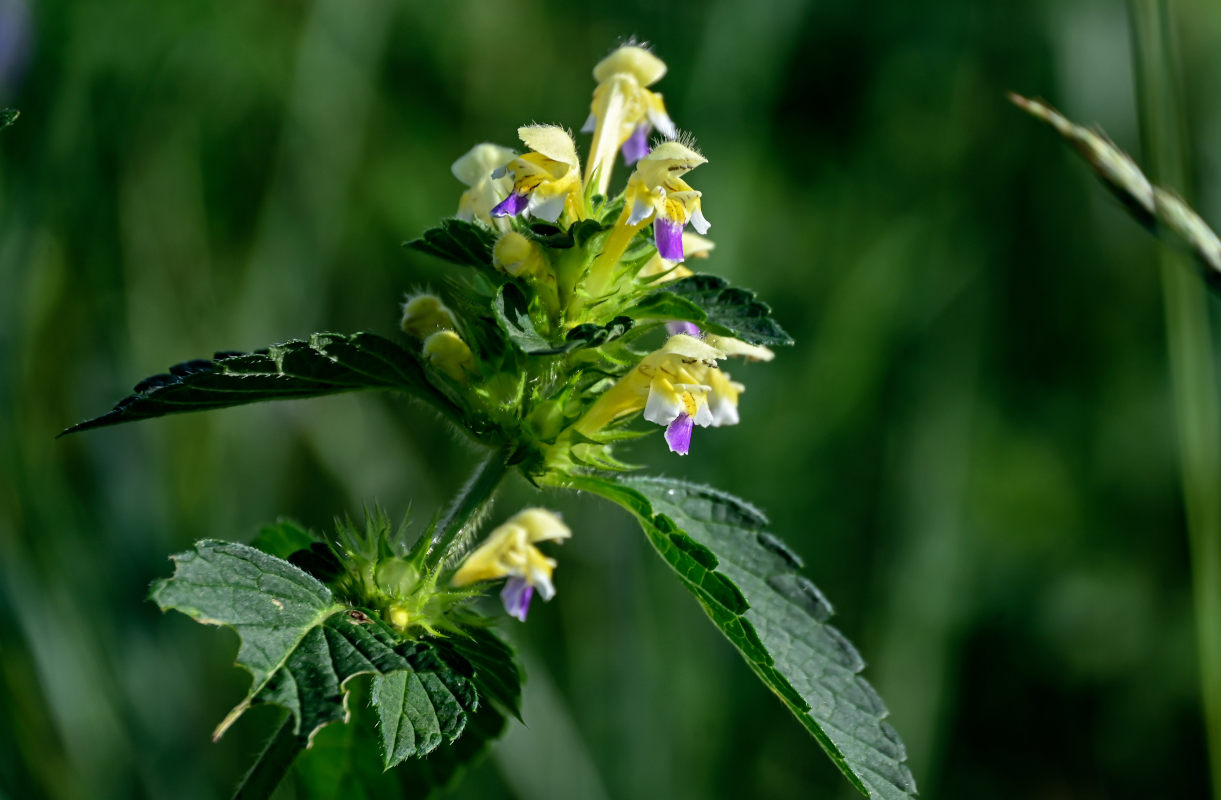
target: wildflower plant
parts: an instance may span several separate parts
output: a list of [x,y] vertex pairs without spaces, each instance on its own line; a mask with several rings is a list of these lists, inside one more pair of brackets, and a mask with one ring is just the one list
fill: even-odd
[[[403,302],[398,341],[372,333],[319,333],[252,352],[222,352],[144,380],[109,412],[67,429],[71,432],[181,412],[370,389],[400,391],[422,400],[487,452],[472,478],[414,541],[379,514],[317,534],[285,521],[265,528],[252,545],[207,539],[174,557],[175,573],[152,587],[152,600],[207,624],[231,626],[242,639],[236,662],[253,675],[249,693],[217,727],[217,737],[251,705],[271,703],[288,709],[287,719],[240,789],[246,797],[270,793],[295,756],[323,725],[349,721],[351,679],[368,674],[383,767],[420,793],[444,784],[519,715],[521,669],[475,598],[498,593],[507,616],[526,623],[532,602],[555,600],[554,575],[565,539],[582,535],[581,526],[539,506],[492,518],[490,501],[510,471],[541,488],[587,492],[622,506],[636,518],[650,544],[764,683],[812,735],[852,785],[869,797],[904,798],[916,794],[905,752],[853,646],[828,621],[832,608],[757,508],[724,492],[678,479],[641,476],[618,457],[628,439],[696,458],[709,428],[739,424],[743,362],[768,362],[790,338],[755,294],[694,268],[713,251],[697,171],[707,158],[677,128],[655,87],[666,65],[646,48],[628,43],[595,66],[596,86],[585,131],[593,135],[583,165],[573,133],[561,125],[533,124],[518,128],[520,148],[479,143],[452,164],[463,189],[453,216],[406,245],[453,265],[441,291],[414,293]],[[387,776],[350,776],[368,787]],[[612,194],[620,160],[627,175]],[[485,519],[498,523],[481,540]]]

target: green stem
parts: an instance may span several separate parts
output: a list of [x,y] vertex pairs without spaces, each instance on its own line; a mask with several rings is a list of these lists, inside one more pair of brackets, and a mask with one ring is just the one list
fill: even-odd
[[281,782],[295,758],[306,747],[307,739],[296,734],[293,715],[289,714],[283,723],[270,740],[233,795],[233,800],[266,800]]
[[[1207,291],[1192,270],[1188,256],[1168,246],[1158,248],[1162,271],[1169,357],[1176,409],[1176,423],[1191,560],[1202,702],[1214,798],[1221,798],[1221,506],[1215,493],[1221,482],[1221,403],[1218,399],[1214,351],[1209,323]],[[1169,10],[1164,0],[1129,0],[1141,118],[1141,130],[1153,182],[1186,193],[1189,169]]]
[[437,528],[425,560],[425,569],[430,570],[439,565],[448,558],[455,543],[463,533],[472,530],[489,507],[494,494],[507,472],[511,455],[510,450],[497,450],[490,454],[455,498],[449,507]]

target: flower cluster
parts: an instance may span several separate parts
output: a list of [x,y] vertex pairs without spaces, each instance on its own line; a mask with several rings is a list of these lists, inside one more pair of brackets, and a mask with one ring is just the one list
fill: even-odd
[[[472,226],[455,260],[476,267],[480,275],[453,278],[463,297],[452,312],[436,294],[417,294],[404,306],[403,329],[421,340],[421,354],[432,382],[487,433],[524,446],[529,472],[541,482],[556,482],[574,468],[611,466],[609,445],[637,415],[664,427],[671,452],[688,454],[694,427],[737,424],[741,385],[722,370],[719,363],[732,354],[768,361],[771,351],[733,338],[691,313],[690,304],[675,306],[670,319],[656,301],[658,291],[694,278],[688,260],[707,257],[713,248],[699,190],[688,183],[688,174],[707,161],[688,136],[680,135],[654,85],[665,75],[666,65],[644,47],[627,43],[595,66],[596,87],[584,131],[593,135],[584,171],[572,134],[560,125],[532,124],[517,129],[523,152],[490,143],[479,143],[452,165],[453,174],[468,187],[459,200],[455,218]],[[631,170],[617,196],[608,193],[619,157]],[[472,241],[488,245],[487,257],[469,256]],[[649,336],[668,327],[672,336],[649,345]]]
[[[644,47],[626,43],[597,64],[591,109],[582,132],[593,135],[584,166],[572,132],[557,124],[529,124],[516,129],[522,149],[479,143],[452,165],[452,173],[466,186],[453,219],[414,244],[420,249],[470,268],[450,274],[448,300],[427,292],[409,298],[403,309],[402,329],[419,340],[425,375],[458,411],[457,416],[483,440],[509,448],[529,479],[540,485],[562,485],[584,471],[626,469],[611,453],[616,442],[640,434],[631,427],[637,418],[661,426],[670,452],[690,454],[694,429],[738,424],[742,385],[721,367],[730,356],[765,362],[774,355],[761,342],[731,325],[740,308],[721,315],[707,287],[725,285],[720,279],[695,274],[689,263],[713,252],[701,192],[688,180],[706,160],[689,136],[679,133],[655,87],[667,71],[664,63]],[[534,593],[551,598],[553,562],[536,545],[568,537],[567,527],[534,508],[501,525],[461,564],[452,581],[455,588],[505,578],[502,600],[509,614],[523,620]],[[610,190],[619,160],[630,170],[617,193]]]

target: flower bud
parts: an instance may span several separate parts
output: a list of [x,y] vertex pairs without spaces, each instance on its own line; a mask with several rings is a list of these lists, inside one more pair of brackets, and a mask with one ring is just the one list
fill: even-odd
[[513,276],[518,277],[538,276],[546,271],[546,260],[541,248],[537,243],[516,232],[508,232],[499,238],[494,247],[492,255],[493,263],[496,267]]
[[474,370],[474,358],[470,348],[457,333],[451,330],[440,330],[428,336],[423,345],[423,355],[430,365],[456,381],[465,382],[469,379],[469,372]]
[[407,609],[401,605],[391,605],[387,612],[387,621],[391,626],[400,631],[406,631],[410,621],[410,615]]
[[439,330],[451,330],[456,326],[452,313],[436,295],[422,293],[411,297],[403,305],[403,314],[400,326],[404,332],[419,338],[425,338]]

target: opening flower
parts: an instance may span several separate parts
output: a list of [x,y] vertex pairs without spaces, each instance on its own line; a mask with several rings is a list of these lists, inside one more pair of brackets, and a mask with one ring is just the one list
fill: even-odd
[[507,176],[493,177],[493,173],[503,168],[517,156],[513,150],[494,144],[482,143],[477,145],[453,163],[451,170],[454,176],[469,188],[461,196],[456,218],[466,221],[478,220],[489,225],[494,224],[491,216],[493,209],[509,194],[512,183]]
[[515,216],[523,214],[555,223],[566,209],[573,219],[585,219],[578,158],[572,138],[565,129],[552,125],[531,125],[518,128],[519,136],[530,152],[512,159],[501,172],[493,173],[493,177],[506,174],[512,178],[512,189],[508,196],[491,210],[491,217]]
[[524,622],[535,590],[546,602],[556,594],[551,578],[557,562],[545,556],[535,545],[544,541],[561,542],[571,536],[571,531],[555,513],[539,508],[527,508],[493,530],[482,545],[468,555],[452,579],[453,586],[463,586],[482,581],[508,578],[500,596],[508,614]]
[[649,153],[648,135],[656,128],[666,138],[676,137],[676,129],[665,109],[661,95],[646,88],[660,80],[666,73],[666,64],[642,46],[628,44],[617,49],[596,65],[593,75],[598,82],[591,106],[591,114],[581,131],[594,133],[585,180],[587,184],[597,180],[597,193],[606,195],[616,150],[622,148],[625,164],[631,165]]

